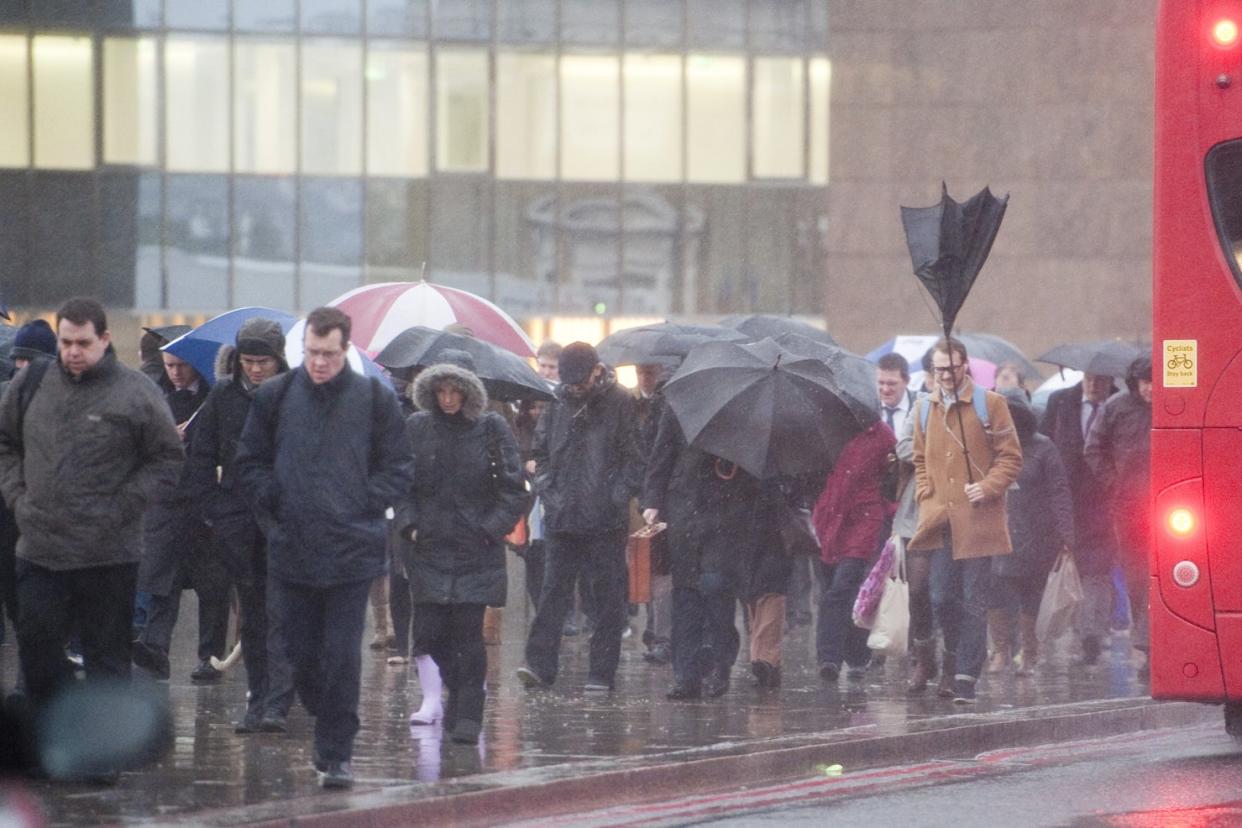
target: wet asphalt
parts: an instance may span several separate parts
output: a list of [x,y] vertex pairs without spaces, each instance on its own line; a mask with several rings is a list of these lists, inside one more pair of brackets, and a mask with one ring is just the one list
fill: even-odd
[[[904,694],[905,660],[890,659],[884,670],[869,672],[864,682],[824,683],[815,670],[813,629],[806,625],[786,630],[783,687],[770,691],[753,687],[744,644],[728,691],[721,699],[674,703],[663,698],[672,683],[671,668],[645,663],[641,641],[644,613],[630,618],[635,633],[624,641],[616,691],[609,694],[585,693],[587,637],[564,638],[561,674],[554,689],[525,691],[513,674],[522,661],[529,614],[518,563],[511,567],[510,606],[505,610],[501,645],[489,647],[488,699],[482,740],[477,747],[451,744],[438,727],[410,727],[406,720],[421,698],[413,667],[387,665],[387,651],[364,650],[360,723],[353,764],[358,789],[450,780],[468,783],[470,775],[613,757],[654,756],[671,751],[726,742],[747,742],[869,725],[880,735],[900,735],[924,719],[968,712],[932,695],[910,698]],[[312,720],[295,704],[288,734],[235,735],[232,728],[244,709],[245,677],[239,662],[215,685],[193,685],[188,676],[194,666],[195,600],[188,592],[174,639],[171,680],[156,685],[167,694],[175,714],[176,736],[172,751],[159,763],[140,772],[126,773],[115,786],[33,783],[50,825],[192,821],[194,813],[320,795],[311,762]],[[968,709],[978,713],[1099,699],[1147,696],[1148,689],[1131,664],[1128,636],[1120,632],[1098,667],[1073,666],[1072,640],[1062,639],[1034,676],[990,675],[980,684],[978,705]],[[0,684],[7,693],[13,686],[16,652],[11,629],[0,651]]]

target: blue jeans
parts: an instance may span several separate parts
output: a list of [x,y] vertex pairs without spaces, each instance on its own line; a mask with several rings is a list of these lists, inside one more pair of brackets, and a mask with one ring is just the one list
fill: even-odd
[[871,655],[867,645],[868,631],[855,626],[852,619],[852,610],[860,587],[870,570],[873,562],[860,558],[846,557],[831,565],[816,561],[815,565],[820,587],[816,640],[817,661],[821,665],[831,664],[839,668],[844,660],[850,667],[865,667]]
[[363,633],[371,579],[323,587],[305,586],[268,575],[268,610],[282,630],[285,655],[292,667],[294,683],[298,696],[315,720],[314,744],[317,758],[325,762],[351,760],[354,739],[359,729],[358,709]]
[[953,560],[951,546],[933,552],[930,582],[931,600],[935,617],[943,633],[945,652],[956,654],[956,673],[977,679],[981,673],[986,656],[987,634],[987,610],[991,589],[991,557],[983,557]]

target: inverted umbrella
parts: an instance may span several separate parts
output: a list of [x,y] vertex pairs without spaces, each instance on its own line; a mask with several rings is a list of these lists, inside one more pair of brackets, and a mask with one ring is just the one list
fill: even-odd
[[376,362],[389,369],[430,366],[437,363],[439,354],[450,349],[465,351],[474,358],[475,371],[491,398],[501,400],[550,400],[554,398],[550,384],[536,373],[527,361],[504,349],[475,338],[420,326],[415,326],[401,333],[386,346],[376,358]]
[[1120,378],[1124,378],[1131,363],[1140,356],[1150,351],[1150,346],[1116,340],[1099,341],[1063,344],[1055,347],[1038,357],[1039,361],[1077,370],[1082,372]]
[[[901,207],[902,220],[915,274],[932,296],[941,314],[942,329],[946,338],[950,336],[957,316],[986,260],[999,229],[1007,204],[1008,196],[998,200],[987,187],[962,204],[949,197],[946,186],[942,181],[942,197],[939,204],[924,208]],[[968,448],[964,450],[968,483],[974,483]],[[961,443],[966,446],[961,406],[957,406]],[[954,356],[950,350],[950,367]]]
[[601,361],[611,365],[653,364],[678,365],[693,347],[712,340],[735,341],[748,341],[749,337],[737,330],[716,325],[686,325],[668,322],[653,324],[624,329],[609,335],[596,346]]
[[329,302],[350,315],[352,322],[352,339],[361,348],[371,354],[377,354],[404,330],[419,325],[440,330],[453,323],[468,327],[473,336],[506,349],[523,358],[535,356],[534,345],[516,321],[493,303],[475,294],[451,287],[421,281],[381,283],[356,288]]
[[790,317],[767,314],[732,315],[721,320],[720,326],[739,331],[755,341],[768,337],[775,338],[787,333],[798,334],[810,339],[834,346],[836,341],[825,331]]
[[847,400],[851,393],[827,362],[791,353],[769,338],[754,343],[710,342],[695,347],[672,379],[664,386],[664,395],[691,446],[733,462],[759,479],[819,471],[830,464],[849,440],[864,428]]
[[[218,351],[224,345],[234,345],[238,331],[245,322],[254,318],[264,318],[277,322],[286,334],[297,320],[294,316],[284,311],[263,307],[244,307],[223,313],[192,329],[187,328],[160,349],[191,364],[208,385],[215,385],[215,362]],[[169,329],[150,329],[159,335]]]

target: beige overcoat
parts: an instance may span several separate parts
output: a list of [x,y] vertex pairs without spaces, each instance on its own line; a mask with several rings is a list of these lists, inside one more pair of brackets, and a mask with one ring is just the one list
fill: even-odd
[[[944,526],[951,528],[954,559],[1003,555],[1012,551],[1007,522],[1006,491],[1017,478],[1022,466],[1022,450],[1006,403],[1001,395],[981,389],[968,378],[957,403],[946,411],[939,387],[924,401],[920,401],[910,415],[915,418],[913,456],[919,517],[916,531],[907,548],[911,551],[939,550],[944,544]],[[968,478],[958,418],[960,408],[974,481],[982,484],[986,499],[972,506],[964,493]],[[973,394],[986,393],[989,429],[985,430],[974,409]],[[921,406],[931,405],[924,430]]]

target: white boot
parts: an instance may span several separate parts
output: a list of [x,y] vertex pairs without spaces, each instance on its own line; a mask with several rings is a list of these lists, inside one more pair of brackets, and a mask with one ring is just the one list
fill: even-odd
[[409,721],[411,725],[429,725],[438,723],[443,719],[442,685],[441,675],[438,666],[430,655],[419,655],[415,660],[418,678],[422,695],[422,702],[419,710],[411,715]]

